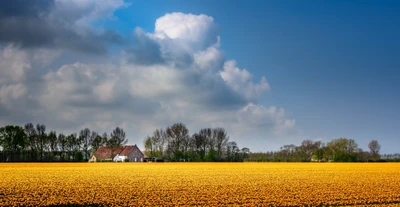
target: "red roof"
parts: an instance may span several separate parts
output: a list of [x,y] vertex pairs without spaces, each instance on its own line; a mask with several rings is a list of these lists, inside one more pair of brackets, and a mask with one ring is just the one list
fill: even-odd
[[121,146],[114,150],[116,151],[113,152],[113,156],[111,156],[111,148],[106,146],[101,147],[92,155],[96,157],[96,159],[111,159],[117,155],[124,156],[128,156],[131,151],[136,148],[137,148],[140,153],[143,154],[140,150],[136,145],[132,145],[134,146]]
[[134,146],[125,146],[121,152],[118,154],[121,156],[128,156],[131,151],[133,150]]
[[131,146],[124,146],[124,148],[120,154],[122,156],[128,156],[130,152],[134,150],[135,149],[137,149],[138,153],[139,152],[144,156],[143,152],[136,146],[138,145],[135,145]]

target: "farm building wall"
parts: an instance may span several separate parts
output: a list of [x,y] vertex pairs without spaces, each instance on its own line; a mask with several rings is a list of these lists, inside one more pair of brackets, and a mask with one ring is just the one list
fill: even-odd
[[143,160],[144,155],[143,154],[136,146],[130,153],[128,156],[130,162],[142,162]]

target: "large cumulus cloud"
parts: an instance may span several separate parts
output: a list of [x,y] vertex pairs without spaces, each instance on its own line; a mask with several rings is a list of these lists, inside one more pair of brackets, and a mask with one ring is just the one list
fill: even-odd
[[[256,142],[270,138],[289,136],[295,132],[295,120],[287,117],[284,109],[273,106],[264,106],[258,103],[261,96],[271,89],[266,77],[254,78],[250,71],[238,67],[235,60],[227,60],[220,48],[219,28],[212,17],[202,14],[168,13],[156,20],[154,31],[147,32],[140,28],[133,28],[132,39],[133,44],[127,46],[120,52],[120,56],[104,58],[95,62],[71,60],[65,64],[66,51],[74,50],[88,52],[103,51],[96,48],[86,38],[91,39],[105,50],[107,39],[101,36],[108,33],[92,27],[90,23],[100,18],[109,18],[115,9],[126,6],[122,1],[105,2],[77,1],[72,4],[65,4],[64,0],[46,1],[46,6],[39,13],[35,5],[12,12],[0,14],[3,28],[6,23],[15,26],[27,16],[35,21],[44,22],[45,29],[32,40],[24,36],[4,37],[0,40],[3,44],[0,51],[0,104],[1,124],[17,123],[22,124],[28,121],[45,123],[50,128],[66,133],[75,132],[84,127],[88,127],[99,132],[109,131],[116,126],[122,126],[127,132],[131,143],[141,144],[144,136],[151,133],[154,129],[178,122],[186,123],[193,132],[203,127],[226,127],[232,139],[250,147],[258,146]],[[72,34],[71,42],[67,46],[57,43],[56,39],[64,37],[51,31],[54,25],[61,25],[61,29]],[[19,33],[18,29],[11,26],[5,32]],[[29,25],[21,25],[30,32],[35,32],[38,28],[29,28]],[[246,142],[251,134],[255,136],[253,143]],[[53,55],[37,55],[48,53]]]

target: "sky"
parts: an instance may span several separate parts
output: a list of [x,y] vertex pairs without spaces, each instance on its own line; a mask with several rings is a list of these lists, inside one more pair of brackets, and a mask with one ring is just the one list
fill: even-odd
[[67,134],[77,132],[86,127],[101,133],[110,133],[116,126],[124,128],[130,143],[142,146],[144,138],[158,128],[165,128],[179,122],[186,124],[191,134],[205,127],[224,127],[231,141],[236,141],[240,147],[248,147],[252,151],[278,150],[280,146],[287,144],[299,144],[306,139],[326,141],[342,137],[355,139],[361,148],[367,151],[370,140],[378,140],[382,146],[381,153],[400,153],[400,137],[398,131],[400,120],[399,100],[400,82],[400,3],[396,1],[238,1],[177,1],[122,1],[54,0],[32,1],[0,1],[0,125],[34,123],[46,124],[47,129]]

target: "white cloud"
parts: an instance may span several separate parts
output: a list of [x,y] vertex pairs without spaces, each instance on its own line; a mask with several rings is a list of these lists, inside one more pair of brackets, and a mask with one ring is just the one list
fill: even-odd
[[60,51],[55,50],[43,49],[37,49],[32,52],[33,53],[32,55],[31,62],[33,62],[36,64],[40,65],[41,67],[49,65],[52,61],[60,55]]
[[266,129],[271,130],[276,135],[283,135],[294,130],[295,124],[295,119],[288,119],[283,108],[278,108],[274,106],[268,107],[268,108],[262,105],[258,105],[253,103],[249,103],[241,109],[238,113],[239,126],[245,126],[249,128],[254,128],[263,127]]
[[202,14],[198,15],[176,12],[174,13],[168,13],[156,20],[154,33],[149,33],[148,36],[159,44],[161,52],[166,59],[179,64],[184,64],[188,61],[193,58],[193,54],[207,49],[209,47],[219,45],[219,34],[218,29],[212,17]]
[[0,54],[0,84],[3,84],[13,82],[13,83],[23,81],[26,77],[26,75],[27,71],[31,69],[31,66],[28,55],[25,51],[20,50],[12,45],[9,45],[1,49]]
[[233,90],[245,96],[249,100],[259,97],[263,93],[271,89],[264,75],[261,79],[260,83],[254,83],[252,80],[252,75],[245,69],[239,69],[236,65],[235,61],[232,60],[225,62],[223,71],[219,72],[222,78],[229,86],[233,88]]
[[[0,104],[13,103],[12,100],[22,100],[33,99],[37,104],[35,110],[27,106],[23,111],[35,118],[34,122],[44,122],[50,128],[67,133],[76,132],[82,128],[88,127],[101,133],[105,131],[109,132],[114,126],[124,126],[131,143],[141,144],[144,136],[151,133],[154,129],[167,126],[177,122],[184,122],[193,132],[203,127],[223,127],[227,129],[232,139],[246,144],[243,134],[250,130],[262,132],[269,129],[275,135],[284,136],[295,129],[295,120],[288,118],[283,109],[255,104],[264,93],[271,89],[264,76],[258,83],[253,81],[253,76],[248,70],[238,68],[235,61],[226,61],[220,46],[218,29],[213,18],[208,16],[178,13],[171,13],[157,19],[153,33],[146,33],[140,29],[135,30],[136,44],[131,51],[126,47],[118,61],[105,60],[97,63],[87,63],[66,59],[61,63],[53,62],[57,60],[49,54],[32,56],[30,53],[11,47],[3,49],[0,59],[1,74],[5,74],[6,79],[13,79],[13,83],[0,82]],[[58,11],[72,14],[71,21],[78,25],[108,16],[122,1],[110,6],[110,10],[104,8],[103,1],[99,3],[79,1],[72,5],[65,5],[66,9]],[[44,70],[50,66],[54,67],[38,73],[37,81],[26,81],[28,71]],[[98,14],[90,8],[92,4],[100,4]],[[84,14],[86,8],[96,13]],[[57,52],[61,60],[66,54]],[[76,15],[70,8],[77,8]],[[37,61],[41,64],[30,64]],[[66,2],[60,1],[60,6]]]
[[167,38],[174,39],[188,40],[192,42],[201,42],[205,39],[209,38],[209,34],[214,32],[215,26],[213,18],[209,16],[203,14],[197,15],[180,13],[179,11],[174,13],[168,13],[161,17],[156,20],[155,27],[154,36],[158,38],[163,39]]
[[124,0],[101,1],[85,0],[55,0],[55,5],[52,11],[49,15],[50,19],[59,23],[61,23],[75,30],[81,34],[84,35],[87,30],[91,28],[91,24],[95,21],[100,19],[113,18],[113,12],[117,9],[122,7],[126,7],[130,5],[129,3],[125,3]]
[[115,84],[118,80],[118,75],[112,71],[113,65],[89,65],[77,62],[73,64],[65,65],[56,71],[47,73],[43,78],[44,82],[44,89],[40,97],[41,104],[52,110],[65,104],[85,105],[86,106],[103,104],[115,101],[115,96],[119,95],[115,91]]
[[[0,37],[0,44],[11,44],[28,50],[33,48],[58,49],[66,49],[91,54],[106,54],[108,45],[113,44],[120,44],[124,42],[124,38],[121,34],[114,30],[103,28],[100,20],[110,21],[115,18],[113,15],[116,9],[129,5],[122,0],[104,1],[78,0],[66,1],[68,0],[56,0],[54,1],[30,1],[22,3],[17,1],[10,1],[8,7],[1,7],[0,12],[2,15],[0,23],[0,29],[3,33]],[[13,8],[10,12],[8,8]]]
[[180,71],[175,69],[175,68],[164,65],[156,65],[144,66],[132,65],[128,64],[123,66],[122,70],[128,79],[129,83],[129,88],[131,96],[146,98],[153,98],[157,99],[157,97],[169,96],[175,93],[179,93],[183,91],[185,87],[182,87],[182,79],[184,79],[183,75]]
[[194,61],[196,65],[201,71],[202,72],[212,71],[221,68],[223,61],[223,55],[221,51],[217,48],[213,46],[212,46],[203,51],[200,51],[194,54]]
[[1,86],[0,91],[0,104],[7,107],[8,108],[12,107],[13,103],[20,98],[26,95],[27,91],[27,89],[25,85],[20,83],[16,84],[5,85]]
[[107,79],[109,80],[104,80],[104,81],[99,83],[98,85],[94,86],[94,94],[98,97],[101,102],[109,102],[113,100],[114,96],[113,90],[117,80],[115,79]]

